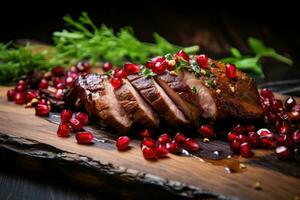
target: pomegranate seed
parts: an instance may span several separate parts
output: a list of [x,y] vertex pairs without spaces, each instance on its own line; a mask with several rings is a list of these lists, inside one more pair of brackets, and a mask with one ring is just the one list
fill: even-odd
[[161,144],[165,144],[169,142],[171,142],[171,140],[170,136],[166,133],[161,135],[158,137],[158,142]]
[[114,73],[114,76],[121,79],[124,78],[128,77],[127,76],[127,75],[124,69],[116,69]]
[[127,150],[130,143],[130,138],[127,136],[122,136],[118,137],[118,138],[116,142],[116,146],[119,151],[122,151]]
[[71,87],[73,85],[74,81],[74,80],[78,77],[74,78],[70,76],[66,78],[65,83],[66,86]]
[[116,89],[122,86],[122,79],[115,77],[114,76],[111,80],[111,85],[112,85],[114,89]]
[[52,72],[53,75],[57,76],[64,75],[64,68],[60,66],[57,66],[53,68],[51,72]]
[[69,122],[72,117],[72,111],[70,110],[65,109],[63,110],[62,111],[60,115],[61,117],[61,121],[64,122]]
[[72,118],[70,121],[70,123],[71,127],[75,130],[81,130],[82,129],[84,125],[77,119],[76,118]]
[[300,112],[300,104],[298,104],[294,106],[293,105],[292,112]]
[[154,140],[151,138],[144,138],[141,144],[141,147],[146,146],[148,146],[146,147],[153,149],[151,148],[155,148],[156,144]]
[[277,130],[279,134],[288,134],[290,129],[289,124],[287,122],[283,122],[278,126]]
[[25,102],[25,96],[24,92],[15,92],[14,99],[15,104],[24,104]]
[[58,83],[56,86],[56,89],[65,89],[65,83],[61,82],[62,83]]
[[113,65],[111,63],[107,62],[106,61],[103,65],[103,67],[102,67],[105,72],[106,72],[112,69],[113,67]]
[[296,104],[296,100],[292,97],[290,97],[286,99],[285,104],[285,108],[290,111],[291,109],[292,111],[292,109]]
[[157,74],[163,74],[166,70],[168,66],[168,62],[169,61],[165,60],[161,62],[157,62],[153,68],[152,69],[153,72]]
[[64,83],[65,81],[65,79],[61,77],[54,77],[53,82],[54,86],[56,86],[60,83]]
[[27,91],[25,94],[25,100],[26,102],[30,102],[33,98],[37,98],[38,97],[38,93],[35,91]]
[[93,142],[93,138],[94,138],[93,134],[92,134],[89,132],[83,131],[85,132],[77,132],[75,137],[77,141],[77,143],[82,144],[92,144]]
[[206,138],[212,138],[214,135],[214,129],[209,125],[201,125],[198,129],[198,133],[202,136]]
[[236,78],[236,66],[233,64],[227,64],[225,65],[226,69],[226,75],[228,78],[232,79]]
[[249,140],[247,136],[240,134],[239,133],[236,139],[240,141],[242,143],[248,142],[248,140]]
[[39,84],[38,87],[40,89],[47,89],[48,87],[48,81],[45,79],[41,79]]
[[180,146],[176,143],[178,142],[173,141],[166,144],[166,146],[167,150],[171,153],[174,154],[179,154],[181,151]]
[[38,116],[49,116],[49,112],[50,110],[48,106],[43,104],[38,104],[35,108],[35,114]]
[[63,99],[64,93],[62,89],[59,89],[55,92],[54,97],[59,100],[62,99]]
[[14,89],[9,89],[7,92],[7,100],[10,101],[14,101],[15,91]]
[[210,68],[208,66],[208,59],[207,55],[203,54],[202,54],[198,56],[197,57],[197,61],[198,65],[202,68],[206,69]]
[[25,85],[27,84],[19,84],[15,87],[15,91],[18,92],[24,92],[25,91],[27,86]]
[[187,138],[185,142],[184,148],[188,151],[195,152],[199,151],[200,150],[200,146],[198,142],[196,140],[189,138]]
[[68,124],[63,122],[61,122],[58,128],[57,132],[57,136],[62,137],[69,137],[70,129]]
[[162,158],[167,156],[168,152],[168,151],[165,145],[159,144],[161,145],[158,145],[155,149],[155,154],[158,158]]
[[283,111],[283,112],[278,113],[276,114],[277,116],[278,121],[286,121],[290,118],[289,117],[288,113]]
[[253,156],[253,152],[251,151],[251,147],[249,143],[245,142],[246,143],[242,143],[240,147],[240,154],[241,156],[246,158],[251,157]]
[[291,149],[285,146],[280,146],[276,148],[275,151],[275,156],[276,154],[277,158],[282,159],[288,159],[292,158],[293,152],[294,151],[289,150]]
[[236,154],[238,154],[240,151],[240,147],[242,143],[241,142],[241,141],[235,139],[234,141],[230,143],[230,147],[231,151],[232,151]]
[[278,146],[288,146],[292,143],[291,142],[288,136],[289,135],[284,134],[280,135],[279,136],[277,139],[276,144]]
[[263,148],[270,149],[274,149],[276,146],[275,142],[272,140],[268,138],[261,138],[261,147]]
[[81,62],[77,63],[75,67],[76,67],[76,68],[79,72],[83,72],[88,73],[90,71],[91,67],[91,65],[87,62]]
[[272,92],[268,89],[266,88],[262,88],[264,89],[261,89],[260,93],[262,97],[266,98],[270,98],[270,99],[274,98],[274,96]]
[[157,56],[159,57],[156,57],[152,59],[146,63],[146,67],[149,69],[152,69],[156,64],[156,63],[160,62],[160,63],[164,61],[165,59],[166,61],[165,57],[161,56]]
[[129,75],[138,73],[139,71],[140,73],[140,68],[137,64],[131,63],[125,63],[124,65],[124,69],[126,73],[127,74]]
[[299,129],[295,131],[294,131],[292,135],[292,139],[295,144],[299,144],[300,142],[300,130]]
[[82,123],[84,125],[86,125],[88,122],[89,118],[87,114],[82,112],[78,112],[75,116],[75,119],[79,120],[81,124]]
[[237,137],[238,134],[234,132],[230,131],[228,134],[228,138],[227,136],[229,142],[233,142]]
[[272,140],[274,139],[274,134],[267,129],[259,129],[257,132],[257,133],[260,137],[260,139],[266,138]]
[[263,99],[262,103],[264,103],[262,104],[266,106],[266,108],[270,109],[271,107],[271,102],[272,98],[271,100],[267,98]]
[[271,103],[270,106],[271,104],[271,108],[273,112],[279,112],[283,110],[283,105],[282,101],[276,99],[272,99],[270,103]]
[[175,135],[174,139],[176,143],[180,146],[184,145],[185,142],[187,138],[186,137],[183,133],[179,132]]
[[44,105],[48,105],[48,100],[44,99],[40,99],[38,103]]
[[244,126],[243,126],[240,124],[236,125],[233,129],[233,132],[235,132],[239,134],[244,134],[245,130]]
[[26,81],[24,80],[19,80],[18,83],[20,85],[27,85]]
[[190,60],[188,55],[182,50],[181,50],[175,54],[175,58],[176,62],[180,62],[178,61],[182,60],[186,62],[190,62],[188,61]]
[[141,131],[139,134],[141,138],[150,138],[152,135],[151,131],[148,129],[144,129],[146,130]]
[[252,131],[253,132],[249,132],[248,134],[249,142],[252,148],[253,147],[258,147],[260,144],[260,137],[257,133]]
[[247,132],[251,132],[255,131],[255,126],[251,124],[249,124],[245,126],[245,131]]
[[142,149],[143,155],[146,160],[157,160],[157,158],[154,150],[153,149],[146,146],[143,146]]
[[274,123],[279,120],[278,117],[278,116],[271,112],[269,112],[267,116],[267,118],[270,123]]

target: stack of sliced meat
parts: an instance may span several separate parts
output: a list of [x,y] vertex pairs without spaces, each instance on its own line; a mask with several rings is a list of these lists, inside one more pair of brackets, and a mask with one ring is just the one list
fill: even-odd
[[211,60],[210,61],[214,66],[211,70],[214,78],[214,86],[208,85],[205,76],[196,77],[195,74],[187,70],[183,70],[175,74],[168,71],[154,77],[146,77],[141,74],[129,75],[123,82],[122,86],[116,89],[111,86],[109,77],[105,75],[91,74],[80,76],[66,96],[66,101],[70,104],[76,104],[81,103],[89,114],[97,117],[101,123],[113,128],[120,133],[127,133],[134,122],[150,129],[157,127],[162,123],[166,123],[173,127],[188,126],[197,126],[201,118],[222,119],[226,119],[231,118],[245,120],[250,120],[262,117],[262,111],[259,100],[259,96],[255,82],[243,72],[237,71],[237,79],[233,82],[226,77],[225,64]]

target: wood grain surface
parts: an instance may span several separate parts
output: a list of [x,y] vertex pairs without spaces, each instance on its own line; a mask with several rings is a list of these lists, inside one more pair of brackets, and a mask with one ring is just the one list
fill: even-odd
[[[108,142],[91,145],[79,145],[73,136],[63,139],[56,136],[57,125],[50,122],[43,118],[34,115],[34,109],[26,109],[6,100],[6,87],[0,87],[0,153],[5,152],[5,154],[18,155],[23,158],[22,165],[25,166],[29,163],[36,163],[36,168],[54,168],[56,173],[62,174],[83,184],[88,184],[139,198],[153,198],[159,195],[194,198],[229,199],[291,199],[300,197],[299,160],[287,162],[277,160],[271,161],[275,166],[269,168],[267,163],[261,165],[262,161],[268,162],[268,157],[273,151],[255,150],[255,156],[250,159],[244,159],[240,157],[234,157],[235,162],[246,164],[246,169],[239,169],[237,173],[227,173],[223,166],[227,166],[226,161],[211,162],[188,156],[169,155],[169,158],[161,159],[156,162],[151,162],[144,159],[140,150],[139,141],[133,141],[130,151],[120,152],[116,150],[114,141],[109,134],[99,129],[96,138],[104,139]],[[276,165],[290,166],[291,173],[284,173],[280,169],[276,170]],[[260,182],[260,189],[254,189],[253,184]]]

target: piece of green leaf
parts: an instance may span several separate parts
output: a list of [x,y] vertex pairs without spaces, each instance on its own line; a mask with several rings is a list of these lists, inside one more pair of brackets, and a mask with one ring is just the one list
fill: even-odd
[[230,47],[230,51],[233,57],[237,58],[241,58],[242,56],[240,52],[237,48],[232,47],[231,49]]

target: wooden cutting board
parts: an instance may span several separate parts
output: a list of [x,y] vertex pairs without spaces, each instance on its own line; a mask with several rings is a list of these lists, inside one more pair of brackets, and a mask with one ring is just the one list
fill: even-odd
[[[289,161],[281,161],[272,156],[273,151],[261,150],[255,150],[255,156],[249,160],[238,156],[220,161],[216,161],[188,156],[169,155],[169,157],[155,162],[145,160],[140,149],[138,140],[134,140],[131,145],[131,149],[125,152],[120,152],[115,149],[114,136],[101,130],[97,130],[96,136],[100,141],[93,145],[78,145],[73,135],[68,138],[60,138],[56,136],[57,125],[45,119],[34,115],[34,109],[26,109],[6,100],[7,87],[0,87],[0,158],[8,157],[11,162],[25,168],[29,167],[47,172],[51,176],[62,177],[75,181],[77,185],[88,185],[101,190],[107,190],[126,198],[147,199],[170,197],[203,199],[296,199],[300,197],[300,158]],[[214,151],[223,145],[228,146],[222,142],[212,141],[207,148]],[[229,170],[237,173],[228,173]],[[105,140],[104,144],[101,140]]]

